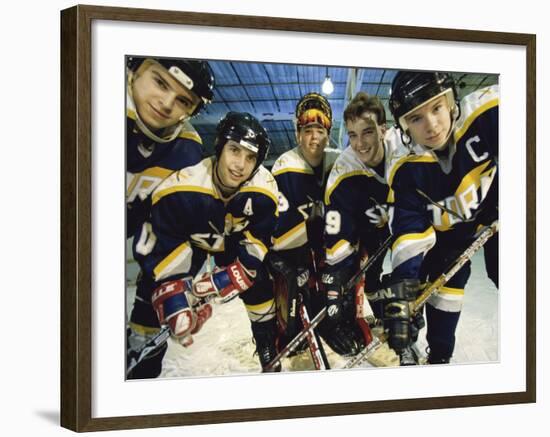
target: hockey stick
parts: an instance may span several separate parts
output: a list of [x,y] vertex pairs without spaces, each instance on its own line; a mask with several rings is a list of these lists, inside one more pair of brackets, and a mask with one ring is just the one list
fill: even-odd
[[350,279],[346,285],[346,290],[348,290],[355,286],[366,272],[372,265],[386,250],[390,245],[392,241],[392,235],[389,235],[379,247],[372,256],[369,256],[364,264],[365,265],[360,266],[359,271]]
[[[306,337],[310,351],[316,370],[328,370],[330,367],[326,353],[320,337],[317,331],[310,329],[309,332],[310,334]],[[310,294],[308,290],[306,295],[302,294],[300,313],[301,320],[304,327],[308,327],[310,324],[310,320],[307,308],[309,305],[311,298]],[[311,255],[314,272],[316,277],[318,273],[317,264],[314,251],[311,248]],[[315,280],[315,289],[317,294],[320,294],[319,286],[317,280]],[[305,302],[305,298],[307,298],[307,302]]]
[[[421,309],[428,299],[442,287],[472,258],[475,253],[481,249],[484,245],[494,234],[498,232],[498,221],[485,227],[479,232],[477,237],[474,241],[453,263],[446,272],[442,274],[422,292],[420,296],[415,301],[410,303],[410,310],[411,316],[415,315]],[[384,333],[380,338],[374,337],[373,341],[361,352],[346,363],[343,368],[351,368],[356,366],[366,359],[380,346],[387,341],[387,337]]]
[[[287,357],[298,348],[301,343],[307,336],[309,331],[315,329],[320,322],[325,318],[327,310],[325,306],[312,320],[309,327],[303,329],[283,348],[265,368],[264,370],[268,371],[278,364],[283,359]],[[348,282],[346,285],[347,290],[355,286],[362,276],[386,250],[389,246],[392,240],[391,234],[381,245],[372,256],[368,258],[363,266],[361,266],[359,272],[354,275]]]
[[308,327],[301,330],[274,358],[265,368],[264,371],[267,372],[280,362],[284,358],[285,358],[297,349],[297,348],[302,342],[309,334],[309,331],[317,327],[318,324],[322,321],[326,314],[326,308],[323,308],[311,321]]

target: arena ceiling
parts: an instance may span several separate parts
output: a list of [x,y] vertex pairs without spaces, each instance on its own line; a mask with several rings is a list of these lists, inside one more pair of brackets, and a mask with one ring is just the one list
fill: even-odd
[[[342,119],[343,111],[350,99],[359,91],[364,91],[371,95],[378,95],[385,106],[389,125],[394,124],[388,106],[388,101],[391,83],[397,71],[388,69],[335,67],[224,61],[209,61],[215,75],[216,83],[213,102],[199,115],[193,119],[192,123],[198,131],[208,152],[212,152],[217,122],[229,111],[249,112],[258,118],[267,130],[272,141],[268,164],[285,151],[295,147],[294,112],[295,106],[300,97],[309,92],[322,92],[321,87],[327,75],[334,85],[334,91],[327,96],[333,111],[333,126],[330,137],[330,147],[341,148],[347,147],[348,141]],[[457,73],[452,73],[458,85],[459,98],[481,87],[497,83],[499,76],[480,73]]]

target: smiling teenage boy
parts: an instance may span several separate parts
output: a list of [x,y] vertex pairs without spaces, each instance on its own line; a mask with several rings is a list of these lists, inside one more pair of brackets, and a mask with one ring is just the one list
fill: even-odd
[[126,128],[127,190],[127,236],[131,237],[140,232],[150,208],[150,195],[163,179],[174,171],[199,162],[203,158],[202,140],[190,123],[191,117],[199,113],[213,99],[214,76],[208,64],[202,61],[156,58],[142,58],[134,57],[129,60],[127,75],[127,107]]
[[[152,192],[162,181],[176,170],[196,164],[203,159],[202,140],[188,120],[199,113],[213,99],[214,76],[207,62],[201,61],[178,59],[133,57],[128,60],[127,73],[126,120],[126,238],[133,238],[134,253],[141,250],[141,245],[148,232]],[[136,293],[128,326],[127,346],[129,350],[138,349],[159,331],[155,312],[151,304],[149,285],[139,273],[136,282]],[[144,361],[134,369],[129,377],[150,377],[160,372],[160,364],[166,348],[162,347],[154,357]]]
[[[397,124],[402,143],[411,148],[411,154],[395,162],[389,172],[390,196],[394,202],[394,213],[390,224],[393,236],[391,284],[386,291],[387,300],[385,313],[390,345],[398,352],[410,344],[410,318],[407,304],[416,298],[421,282],[433,281],[463,252],[482,225],[488,225],[498,218],[498,119],[499,97],[498,86],[489,86],[466,96],[459,102],[453,77],[448,73],[434,72],[399,71],[392,82],[390,108]],[[465,286],[470,275],[469,262],[443,287],[429,299],[425,307],[427,323],[428,362],[433,364],[450,362],[455,347],[455,332],[462,307]],[[484,246],[486,268],[489,276],[498,287],[498,234]]]
[[[274,321],[274,304],[270,287],[256,286],[266,278],[262,265],[271,237],[277,214],[277,189],[273,177],[261,164],[267,155],[270,143],[267,132],[251,114],[230,112],[218,123],[215,144],[216,155],[193,166],[177,171],[161,183],[152,196],[151,224],[141,250],[136,255],[149,286],[151,301],[157,317],[157,326],[168,325],[173,338],[185,347],[192,343],[192,336],[211,315],[211,306],[203,301],[212,294],[224,303],[240,295],[248,312],[259,358],[262,365],[272,359],[275,354]],[[216,266],[213,272],[197,276],[209,256],[213,255]]]
[[[387,199],[389,187],[386,181],[387,171],[392,160],[407,153],[406,149],[397,145],[395,141],[385,141],[387,131],[385,110],[379,98],[360,91],[351,101],[346,108],[343,116],[350,144],[337,159],[329,176],[324,199],[326,211],[325,220],[326,270],[323,279],[326,294],[327,318],[336,329],[352,330],[356,323],[355,290],[347,290],[343,287],[358,270],[360,259],[373,254],[389,236]],[[376,318],[382,318],[381,306],[375,295],[369,295],[368,291],[376,291],[381,288],[381,276],[385,251],[369,269],[365,276],[365,289]]]

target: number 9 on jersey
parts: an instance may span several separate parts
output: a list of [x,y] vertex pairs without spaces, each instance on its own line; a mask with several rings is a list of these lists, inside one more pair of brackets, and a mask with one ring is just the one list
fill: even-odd
[[327,234],[331,235],[335,235],[339,233],[341,228],[341,217],[339,212],[335,210],[331,210],[327,212],[325,220],[325,230]]

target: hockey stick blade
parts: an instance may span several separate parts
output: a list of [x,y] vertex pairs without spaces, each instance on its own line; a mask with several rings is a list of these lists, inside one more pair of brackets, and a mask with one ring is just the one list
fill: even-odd
[[163,345],[167,341],[170,336],[170,332],[169,327],[165,326],[153,337],[140,349],[136,351],[132,351],[128,354],[130,362],[127,364],[126,377],[130,374],[134,368],[148,356]]
[[379,337],[373,336],[371,343],[367,344],[365,348],[354,357],[347,361],[343,367],[345,369],[353,368],[362,362],[367,359],[381,346],[382,346],[386,339],[380,339]]
[[300,316],[307,333],[306,337],[312,360],[316,370],[328,370],[330,367],[328,360],[319,336],[312,328],[305,303],[300,303]]
[[[126,376],[128,376],[132,370],[148,356],[158,349],[167,341],[170,336],[170,330],[167,325],[163,325],[158,333],[152,337],[138,350],[128,352],[128,358]],[[201,299],[198,299],[192,308],[211,302],[215,302],[215,294]]]
[[323,320],[326,314],[326,308],[323,308],[311,321],[308,327],[299,332],[274,358],[265,368],[264,371],[268,371],[289,355],[296,350],[296,349],[302,342],[308,336],[309,332],[316,328],[319,323]]

